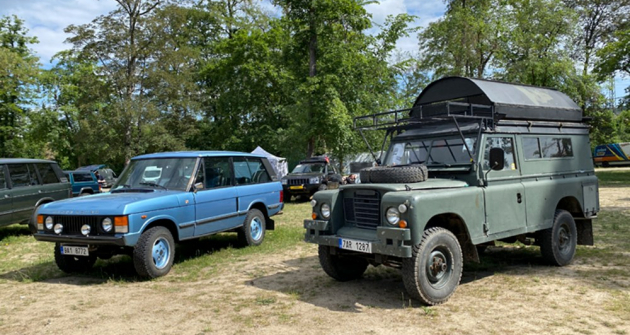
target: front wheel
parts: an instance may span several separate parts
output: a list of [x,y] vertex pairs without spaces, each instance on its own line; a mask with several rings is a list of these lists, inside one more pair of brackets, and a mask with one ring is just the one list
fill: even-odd
[[569,264],[575,255],[577,242],[577,231],[574,219],[568,211],[564,210],[556,210],[554,218],[553,225],[551,228],[541,231],[541,240],[540,247],[543,258],[548,262],[554,265],[561,266]]
[[157,226],[145,231],[140,237],[136,246],[133,251],[133,261],[136,271],[140,276],[148,278],[155,278],[166,275],[170,270],[173,264],[175,251],[175,244],[171,233],[166,227]]
[[319,261],[325,273],[338,281],[344,282],[360,278],[366,270],[368,266],[368,263],[366,259],[358,257],[333,255],[331,252],[331,247],[320,245],[318,249]]
[[461,247],[456,237],[449,231],[443,228],[436,227],[425,230],[420,243],[413,247],[412,257],[403,260],[402,271],[404,286],[410,296],[428,305],[436,305],[447,301],[454,292],[460,281],[463,269],[463,259]]
[[263,214],[260,210],[256,209],[251,209],[248,214],[243,225],[238,233],[239,241],[243,244],[249,246],[256,246],[261,245],[263,241],[265,236],[266,228],[266,223],[265,218]]
[[55,246],[54,255],[55,261],[57,265],[63,272],[68,273],[85,272],[92,268],[96,260],[96,256],[91,255],[89,256],[85,256],[63,255],[61,252],[61,244],[56,242]]

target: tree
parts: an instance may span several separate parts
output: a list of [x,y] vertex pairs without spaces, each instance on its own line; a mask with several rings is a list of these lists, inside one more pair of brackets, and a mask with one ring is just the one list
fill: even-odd
[[28,48],[28,44],[38,43],[36,38],[26,36],[27,31],[22,20],[15,16],[9,17],[0,17],[0,144],[0,157],[39,156],[40,153],[32,152],[26,152],[26,144],[23,140],[25,129],[24,118],[32,105],[33,100],[36,95],[35,86],[39,71],[38,58],[34,56]]

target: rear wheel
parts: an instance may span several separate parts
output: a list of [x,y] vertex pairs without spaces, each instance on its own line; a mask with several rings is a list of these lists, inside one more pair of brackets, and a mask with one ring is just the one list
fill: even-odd
[[265,236],[266,228],[266,223],[265,218],[263,214],[260,210],[256,209],[251,209],[248,214],[243,225],[239,231],[238,236],[241,243],[248,246],[256,246],[261,245],[263,241]]
[[344,282],[360,278],[366,270],[368,266],[368,262],[364,258],[349,256],[332,255],[332,254],[329,246],[320,245],[318,251],[320,263],[325,273],[336,280]]
[[61,252],[61,247],[60,243],[56,243],[55,246],[54,255],[55,261],[58,267],[64,272],[69,273],[84,272],[90,269],[94,264],[96,260],[96,256],[92,255],[88,256],[83,256],[63,255]]
[[463,269],[463,259],[461,247],[456,237],[449,231],[443,228],[436,227],[425,230],[420,244],[413,247],[412,257],[403,260],[402,271],[404,286],[410,296],[428,305],[436,305],[447,301],[454,292],[460,281]]
[[149,229],[142,234],[136,246],[133,251],[133,261],[136,271],[141,277],[154,278],[166,275],[170,270],[174,261],[175,245],[171,232],[166,227],[158,226]]
[[551,264],[559,266],[570,264],[575,254],[577,242],[577,231],[574,219],[568,211],[564,210],[557,210],[554,217],[554,221],[552,227],[541,232],[541,252],[544,259]]

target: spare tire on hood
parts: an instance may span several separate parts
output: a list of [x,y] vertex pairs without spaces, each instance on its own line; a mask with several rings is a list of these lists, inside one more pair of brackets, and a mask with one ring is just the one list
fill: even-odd
[[388,166],[380,166],[363,169],[360,172],[361,183],[413,183],[422,182],[426,180],[428,176],[428,171],[426,166],[422,164],[414,164],[412,165]]

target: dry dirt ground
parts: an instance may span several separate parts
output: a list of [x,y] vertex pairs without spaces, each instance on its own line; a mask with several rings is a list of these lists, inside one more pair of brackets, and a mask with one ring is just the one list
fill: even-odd
[[[161,280],[132,282],[113,280],[85,282],[85,277],[69,276],[57,279],[31,283],[8,281],[0,284],[0,334],[298,334],[604,334],[630,334],[630,316],[627,308],[615,308],[630,299],[628,280],[586,279],[581,275],[595,266],[576,259],[572,265],[562,268],[545,266],[538,257],[523,256],[516,247],[490,247],[487,253],[513,253],[515,260],[500,269],[466,270],[461,284],[452,298],[446,304],[428,308],[408,300],[398,270],[370,267],[362,280],[343,283],[335,282],[324,274],[319,265],[315,245],[300,244],[295,248],[276,254],[264,255],[256,254],[228,263],[219,271],[199,280],[178,282],[176,270]],[[601,206],[604,211],[627,211],[630,200],[630,188],[601,188]]]

